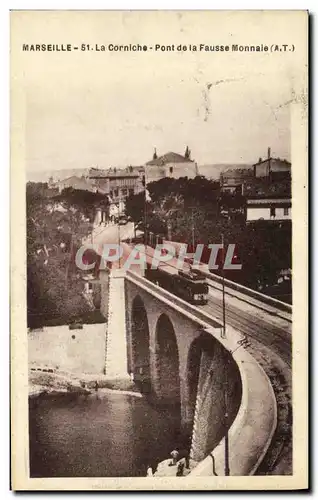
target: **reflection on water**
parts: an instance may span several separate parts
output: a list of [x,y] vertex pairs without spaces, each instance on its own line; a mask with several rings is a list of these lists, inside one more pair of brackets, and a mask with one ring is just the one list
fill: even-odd
[[30,460],[30,477],[66,477],[145,476],[147,463],[155,464],[168,457],[179,438],[179,412],[175,410],[159,410],[150,405],[145,399],[123,394],[103,393],[76,397],[68,395],[46,396],[30,399],[29,404]]

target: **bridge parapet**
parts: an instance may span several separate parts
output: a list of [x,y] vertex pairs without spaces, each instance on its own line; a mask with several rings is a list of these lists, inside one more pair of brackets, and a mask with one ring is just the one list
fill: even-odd
[[207,328],[214,328],[215,334],[219,334],[221,337],[222,326],[220,322],[219,322],[204,311],[191,304],[186,302],[182,299],[155,284],[136,273],[131,271],[126,271],[126,279],[127,279],[146,291],[151,293],[154,297],[158,298],[161,302],[165,302],[183,315]]
[[[280,311],[288,313],[283,317],[291,322],[292,305],[278,300],[266,295],[251,289],[240,284],[224,278],[225,286],[231,289],[241,293],[247,297],[251,297],[259,301]],[[207,278],[221,285],[223,280],[223,278],[215,274],[210,272],[206,265],[206,269],[202,266],[200,266],[200,270],[205,274]]]

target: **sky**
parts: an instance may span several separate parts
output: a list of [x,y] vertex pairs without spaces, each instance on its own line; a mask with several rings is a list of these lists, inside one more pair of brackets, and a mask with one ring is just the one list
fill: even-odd
[[[252,163],[267,154],[267,147],[271,147],[272,155],[290,160],[290,105],[294,82],[291,63],[287,55],[284,60],[265,53],[223,54],[168,51],[134,53],[92,52],[50,53],[23,53],[23,70],[25,101],[25,132],[26,170],[30,172],[78,168],[141,165],[152,158],[155,146],[159,155],[172,151],[183,154],[187,145],[191,149],[192,157],[199,165],[226,163]],[[210,31],[205,23],[195,29],[193,23],[176,15],[171,17],[164,38],[161,30],[155,38],[156,26],[162,18],[140,25],[140,18],[124,16],[116,16],[110,24],[109,19],[87,18],[83,24],[85,35],[77,36],[81,19],[62,37],[60,28],[64,24],[69,28],[69,19],[50,19],[43,33],[43,21],[23,36],[24,42],[73,43],[84,40],[94,47],[96,43],[153,43],[158,40],[171,45],[174,41],[189,44],[208,39],[210,43],[230,43],[237,40],[234,31],[238,25],[234,22],[227,35],[208,37],[201,34]],[[249,37],[249,43],[258,43],[257,31]]]

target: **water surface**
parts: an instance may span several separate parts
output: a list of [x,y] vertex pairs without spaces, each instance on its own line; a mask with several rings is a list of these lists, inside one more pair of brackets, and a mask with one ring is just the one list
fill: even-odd
[[62,395],[58,396],[42,396],[30,399],[29,404],[30,458],[30,477],[77,477],[144,476],[148,462],[154,464],[168,457],[179,438],[179,412],[175,409],[157,409],[145,399],[125,394],[111,393],[101,393],[83,396]]

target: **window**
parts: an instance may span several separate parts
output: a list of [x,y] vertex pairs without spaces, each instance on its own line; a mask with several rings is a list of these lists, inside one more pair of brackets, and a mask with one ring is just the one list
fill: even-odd
[[270,210],[270,216],[271,218],[276,216],[276,209],[275,207],[271,207]]
[[173,172],[173,167],[171,167],[169,169],[171,175]]
[[290,208],[286,207],[284,209],[284,216],[288,216],[289,214],[289,209]]

